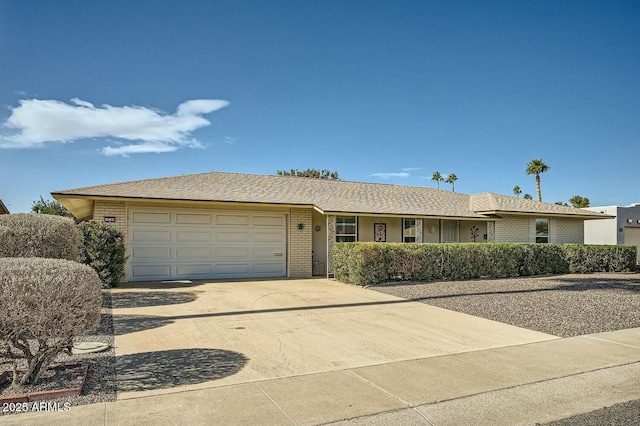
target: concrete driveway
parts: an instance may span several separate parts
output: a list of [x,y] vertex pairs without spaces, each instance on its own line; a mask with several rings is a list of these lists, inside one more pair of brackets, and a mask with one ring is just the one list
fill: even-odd
[[550,340],[557,337],[394,297],[327,279],[305,279],[301,280],[230,281],[158,283],[129,283],[112,291],[119,392],[118,399],[124,399],[345,369]]

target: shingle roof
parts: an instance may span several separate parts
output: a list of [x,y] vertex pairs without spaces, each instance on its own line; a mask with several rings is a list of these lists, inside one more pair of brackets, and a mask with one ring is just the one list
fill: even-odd
[[[71,198],[113,197],[135,199],[159,199],[277,204],[314,206],[325,212],[338,212],[472,218],[486,218],[488,214],[498,211],[527,212],[542,212],[578,216],[603,216],[597,213],[492,194],[469,195],[431,188],[317,179],[285,176],[244,174],[221,172],[204,173],[93,186],[52,192],[63,203]],[[510,210],[498,208],[507,206]]]
[[0,214],[9,214],[9,212],[7,208],[2,201],[1,199],[0,202]]

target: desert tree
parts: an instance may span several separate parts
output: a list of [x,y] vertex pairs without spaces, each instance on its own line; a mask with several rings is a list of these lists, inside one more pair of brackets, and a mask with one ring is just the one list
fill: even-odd
[[526,193],[525,193],[523,197],[525,199],[529,200],[533,200],[533,198],[530,194]]
[[528,175],[535,175],[537,196],[538,196],[538,201],[542,202],[540,179],[540,174],[550,170],[550,167],[544,163],[542,159],[534,159],[529,162],[525,170]]
[[580,196],[581,195],[576,195],[569,199],[569,201],[573,207],[578,208],[584,208],[589,207],[590,203],[590,201],[588,198]]

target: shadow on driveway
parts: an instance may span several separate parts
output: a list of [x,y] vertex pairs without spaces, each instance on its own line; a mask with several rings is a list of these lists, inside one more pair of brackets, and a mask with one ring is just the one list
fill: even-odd
[[117,292],[112,294],[112,309],[145,307],[181,304],[192,302],[197,299],[197,295],[189,292],[175,292],[152,291],[148,292]]
[[114,315],[113,319],[114,325],[114,335],[122,335],[147,330],[161,327],[172,324],[174,321],[169,318],[159,316],[143,315]]
[[239,352],[217,349],[199,349],[182,349],[141,353],[119,356],[116,360],[118,387],[118,392],[133,392],[167,388],[177,386],[201,383],[207,381],[220,379],[237,373],[248,363],[248,358]]

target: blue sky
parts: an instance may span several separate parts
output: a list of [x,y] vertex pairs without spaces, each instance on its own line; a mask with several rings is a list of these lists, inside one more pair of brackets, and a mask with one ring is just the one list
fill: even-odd
[[0,8],[0,197],[12,212],[28,212],[34,200],[53,191],[98,184],[211,171],[275,174],[277,169],[314,168],[337,170],[342,179],[433,187],[432,172],[457,174],[456,191],[466,193],[494,192],[510,195],[515,184],[535,197],[535,181],[523,172],[530,159],[542,158],[552,169],[542,176],[543,201],[565,201],[577,194],[590,198],[592,205],[640,203],[638,153],[640,134],[640,1],[311,1],[36,1],[2,0]]

